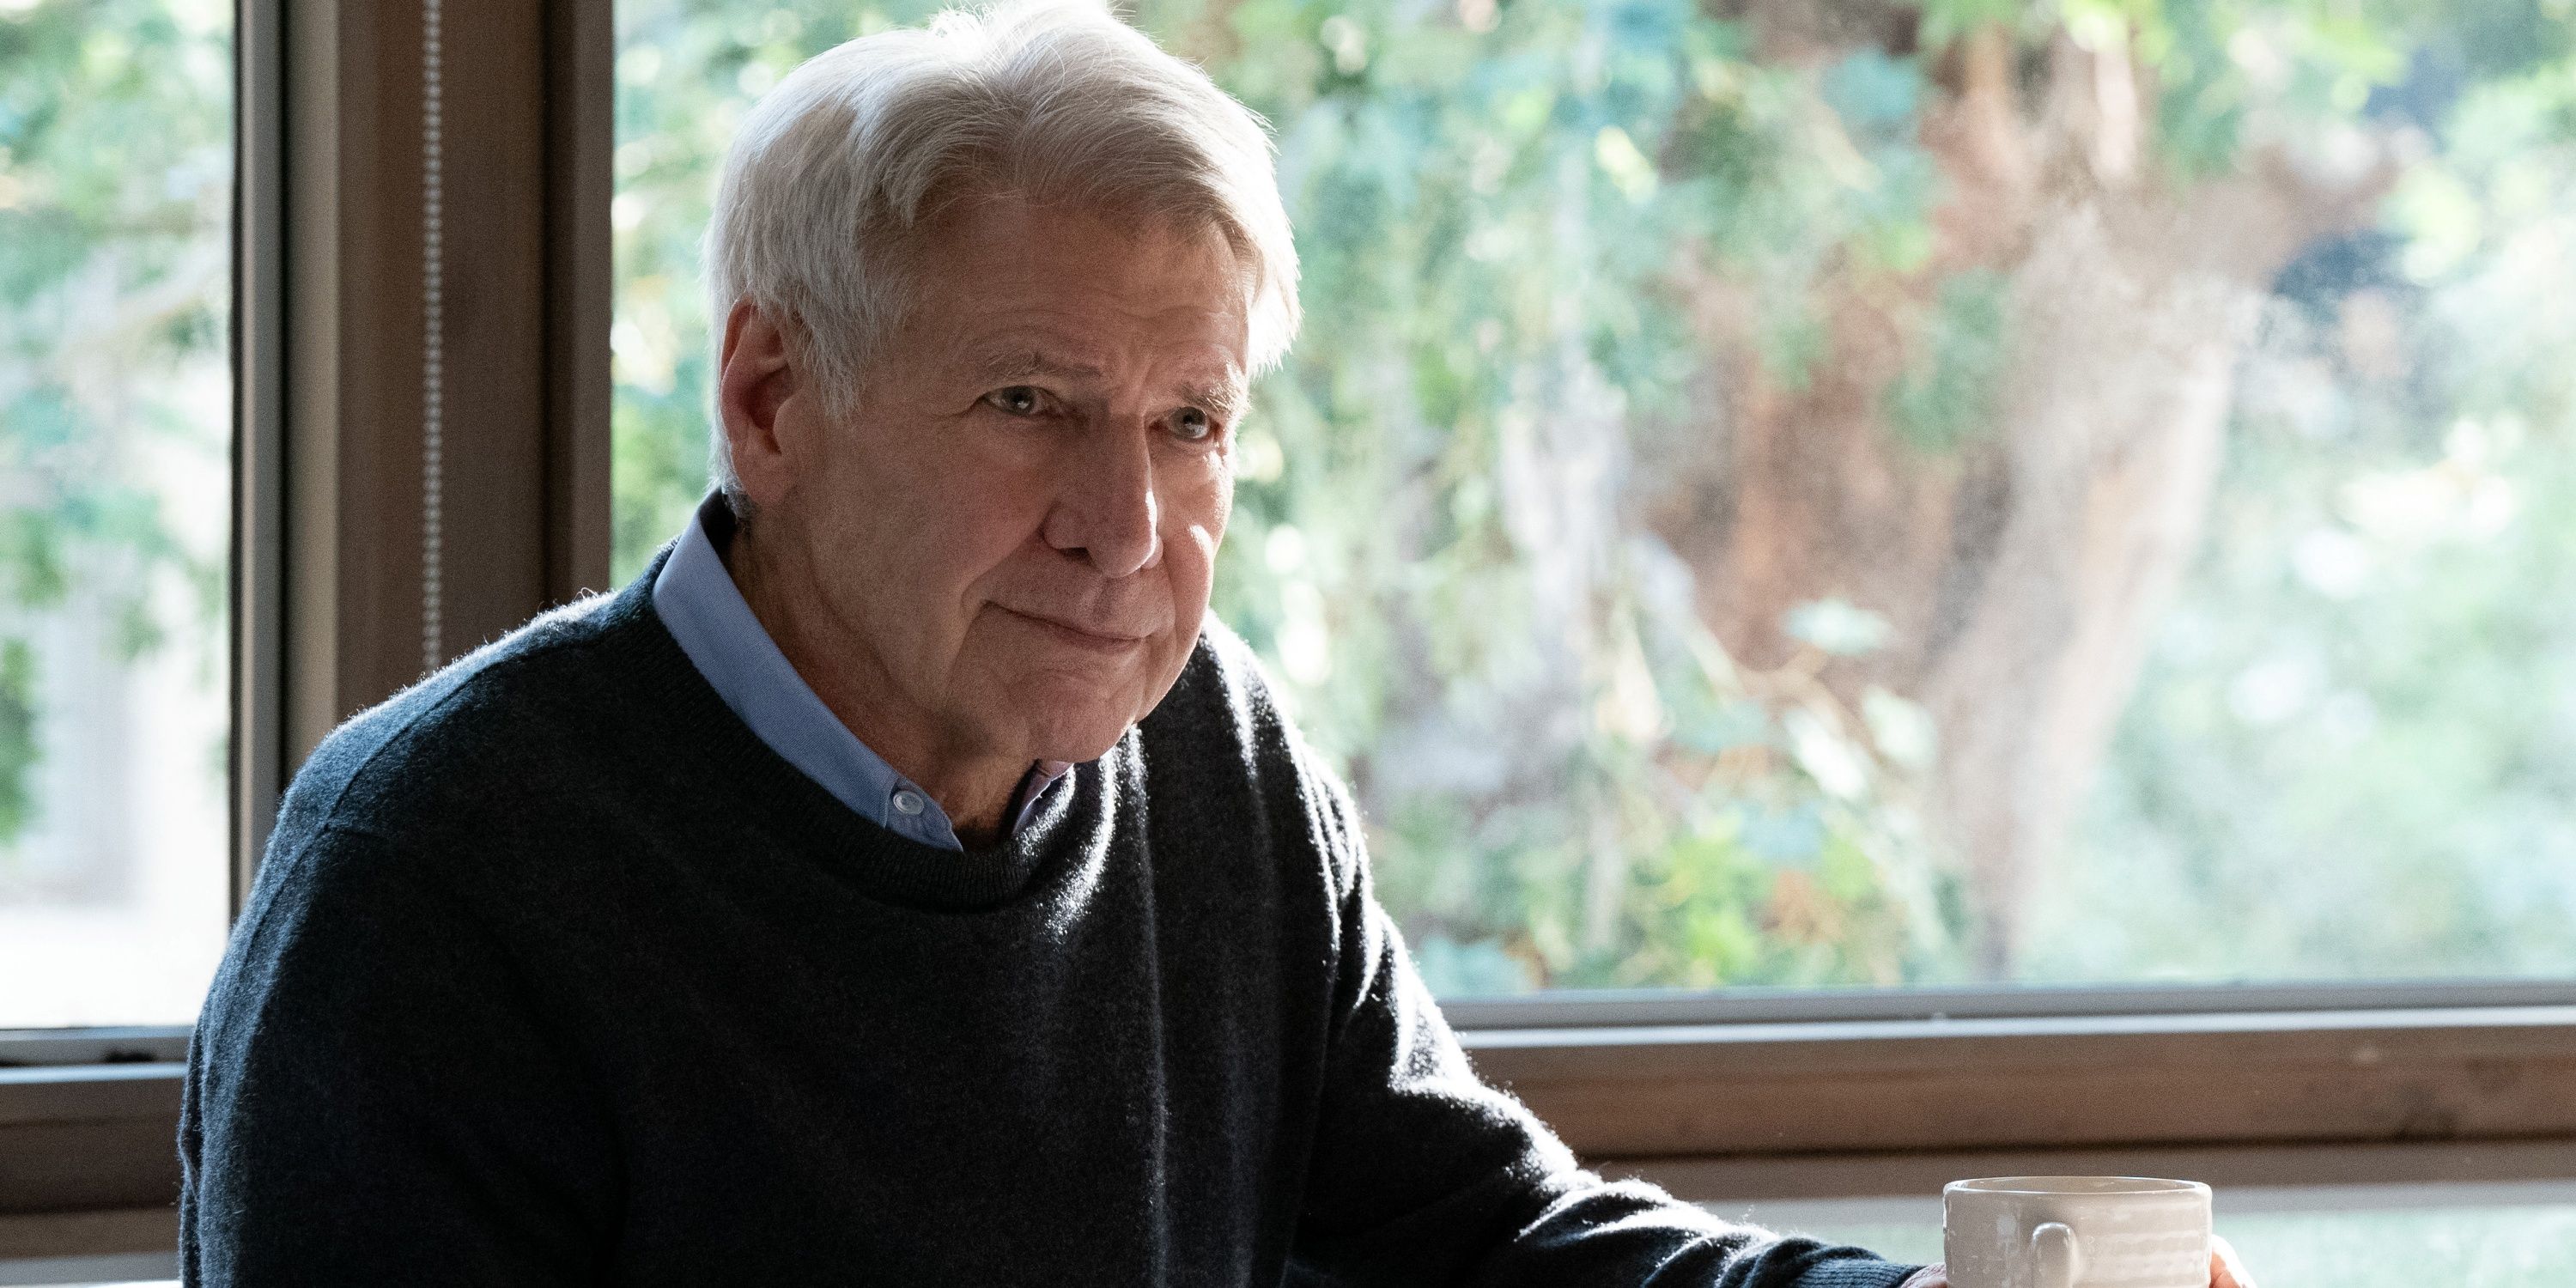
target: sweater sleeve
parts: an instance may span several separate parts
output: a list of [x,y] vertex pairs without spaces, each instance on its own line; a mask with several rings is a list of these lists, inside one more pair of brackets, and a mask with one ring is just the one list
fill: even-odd
[[1298,1243],[1304,1270],[1329,1282],[1354,1285],[1477,1285],[1481,1288],[1574,1288],[1720,1286],[1724,1288],[1894,1288],[1918,1270],[1861,1251],[1722,1222],[1642,1181],[1611,1182],[1584,1170],[1552,1133],[1513,1098],[1480,1082],[1413,967],[1391,920],[1374,898],[1354,811],[1330,774],[1310,765],[1320,816],[1315,825],[1333,866],[1339,906],[1335,1014],[1325,1094]]
[[594,1282],[615,1157],[606,1122],[501,947],[410,857],[371,835],[327,828],[272,856],[206,1005],[193,1042],[181,1122],[183,1274],[190,1285],[432,1285],[495,1288]]

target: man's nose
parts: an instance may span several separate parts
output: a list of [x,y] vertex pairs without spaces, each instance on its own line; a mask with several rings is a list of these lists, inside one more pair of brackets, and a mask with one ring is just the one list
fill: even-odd
[[1055,508],[1046,527],[1046,540],[1059,551],[1087,562],[1106,577],[1122,577],[1157,566],[1161,558],[1159,501],[1155,489],[1151,426],[1122,424],[1097,430],[1072,446],[1060,479]]

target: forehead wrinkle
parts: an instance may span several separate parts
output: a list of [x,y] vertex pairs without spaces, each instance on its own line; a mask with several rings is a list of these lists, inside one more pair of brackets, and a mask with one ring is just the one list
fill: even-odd
[[972,361],[972,369],[979,380],[989,383],[1024,378],[1097,381],[1106,378],[1104,368],[1092,363],[1055,357],[1034,346],[1020,344],[987,353]]

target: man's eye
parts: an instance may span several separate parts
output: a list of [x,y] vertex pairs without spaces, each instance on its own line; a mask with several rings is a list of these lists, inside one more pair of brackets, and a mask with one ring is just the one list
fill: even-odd
[[1186,408],[1175,414],[1173,421],[1173,429],[1176,437],[1191,443],[1205,442],[1214,436],[1215,426],[1207,413],[1197,408]]
[[1031,416],[1039,413],[1044,407],[1044,396],[1034,387],[1014,386],[997,390],[984,396],[985,403],[1014,416]]

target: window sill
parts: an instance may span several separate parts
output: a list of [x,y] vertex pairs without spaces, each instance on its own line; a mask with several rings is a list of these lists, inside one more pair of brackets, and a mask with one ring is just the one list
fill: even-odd
[[[2576,1178],[2576,1004],[2406,1008],[1579,1024],[1567,1018],[1671,1019],[1574,1002],[1459,1004],[1449,1008],[1478,1071],[1516,1093],[1583,1157],[1607,1171],[1647,1176],[1692,1199],[1839,1197],[1930,1192],[1956,1176],[2048,1172],[2183,1174],[2227,1185],[2506,1181]],[[43,1042],[52,1058],[0,1070],[0,1220],[35,1214],[167,1211],[180,1183],[175,1144],[185,1033],[132,1035],[11,1038],[0,1058],[18,1058]],[[141,1063],[71,1063],[138,1053],[164,1057]]]
[[177,1120],[186,1065],[177,1061],[0,1068],[0,1215],[167,1207],[176,1201],[180,1181],[176,1145]]
[[173,1253],[177,1243],[176,1208],[164,1205],[160,1207],[30,1215],[0,1216],[0,1284],[53,1284],[176,1277]]
[[2173,1014],[2130,1014],[1462,1029],[1461,1038],[1481,1074],[1516,1093],[1586,1158],[1646,1161],[2033,1151],[2576,1143],[2576,1005]]

